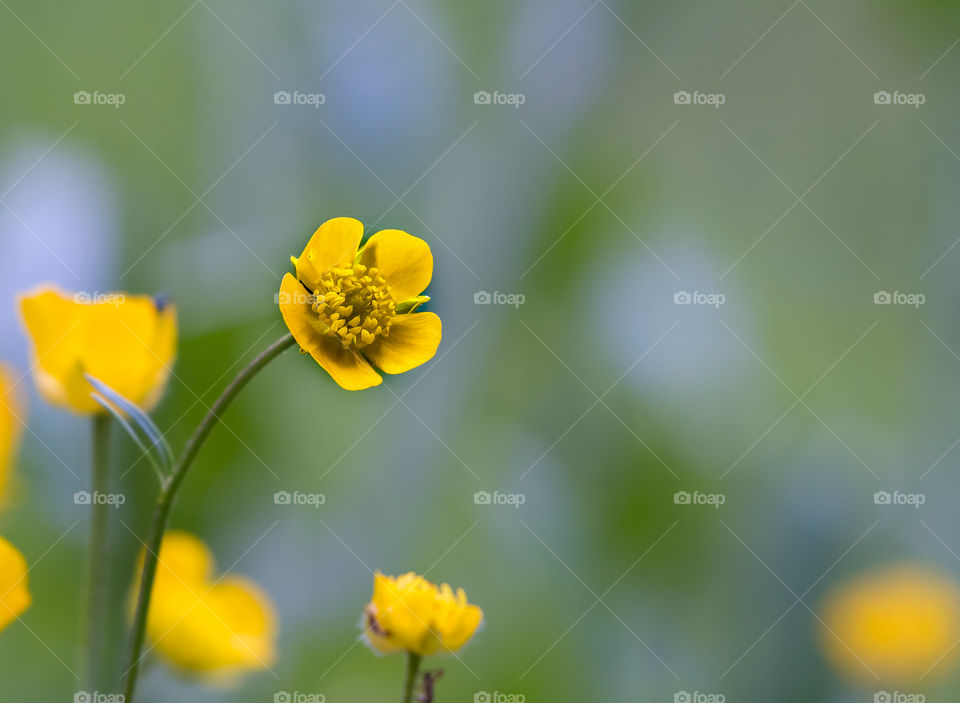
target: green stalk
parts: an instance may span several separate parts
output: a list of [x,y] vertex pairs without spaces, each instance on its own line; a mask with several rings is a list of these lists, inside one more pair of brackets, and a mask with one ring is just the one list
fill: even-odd
[[413,694],[415,687],[422,658],[421,656],[412,652],[408,652],[407,666],[403,692],[402,703],[411,703]]
[[149,604],[157,567],[158,557],[163,537],[167,528],[170,512],[180,487],[191,465],[211,432],[228,406],[251,379],[270,362],[296,342],[291,334],[286,334],[263,352],[238,374],[213,405],[188,442],[181,457],[170,476],[164,483],[155,508],[153,520],[147,543],[141,575],[136,609],[133,624],[125,686],[125,703],[132,703],[141,659],[141,652],[145,636]]
[[92,417],[91,514],[88,572],[87,579],[86,657],[85,681],[88,690],[98,690],[103,678],[103,655],[106,637],[106,621],[109,585],[108,513],[110,506],[105,502],[97,502],[97,496],[108,493],[110,484],[109,463],[110,414],[98,413]]

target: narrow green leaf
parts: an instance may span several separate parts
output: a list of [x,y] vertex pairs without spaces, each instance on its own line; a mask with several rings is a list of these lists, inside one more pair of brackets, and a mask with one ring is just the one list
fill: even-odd
[[173,466],[174,460],[172,450],[160,431],[148,415],[133,403],[101,381],[90,374],[85,374],[86,378],[100,394],[110,401],[113,405],[129,417],[144,433],[150,440],[151,448],[155,447],[160,451],[164,465],[168,470]]
[[95,392],[90,395],[94,400],[111,413],[149,461],[162,485],[164,481],[164,474],[153,455],[152,451],[146,447],[140,437],[126,419],[122,412],[108,400],[98,393]]

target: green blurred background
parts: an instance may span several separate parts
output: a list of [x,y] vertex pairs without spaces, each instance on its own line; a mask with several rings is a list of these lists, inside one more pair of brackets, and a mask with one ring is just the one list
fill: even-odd
[[[960,513],[957,509],[960,258],[958,246],[960,6],[948,1],[655,3],[564,0],[456,4],[422,0],[271,3],[179,0],[158,4],[1,0],[0,5],[0,298],[0,356],[24,371],[30,361],[14,307],[15,294],[43,281],[82,291],[166,292],[179,307],[181,340],[175,375],[155,419],[179,448],[236,369],[284,331],[274,299],[281,277],[319,223],[340,214],[424,237],[436,257],[430,307],[444,320],[444,340],[433,362],[368,392],[343,392],[309,359],[289,352],[256,379],[216,431],[185,485],[172,526],[193,531],[213,546],[221,567],[255,578],[277,602],[282,625],[277,665],[226,692],[178,678],[158,663],[142,679],[140,701],[271,701],[278,690],[321,694],[329,701],[393,700],[399,693],[402,659],[374,657],[357,639],[374,571],[419,571],[465,589],[486,614],[486,626],[459,658],[445,661],[438,701],[470,701],[481,691],[521,694],[528,700],[670,701],[680,691],[722,692],[728,700],[867,701],[874,695],[841,682],[818,654],[817,604],[832,585],[866,568],[910,557],[960,575]],[[15,497],[0,526],[30,561],[34,607],[0,637],[3,701],[69,701],[74,695],[87,513],[71,497],[87,485],[89,428],[84,420],[50,408],[29,388],[31,402]],[[155,489],[150,468],[118,437],[115,470],[128,502],[112,516],[118,610],[123,607],[139,536],[146,535]],[[922,509],[874,504],[875,491],[924,493]],[[325,494],[321,508],[274,505],[277,490]],[[723,494],[722,507],[676,504],[679,491]],[[476,504],[477,491],[524,495],[522,507]],[[924,294],[922,306],[874,304],[880,291]],[[74,104],[78,90],[125,96],[122,106]],[[925,96],[921,107],[874,102],[877,90]],[[957,697],[960,679],[921,684],[929,699]],[[722,306],[674,303],[683,291],[724,295]],[[677,91],[724,96],[721,107],[675,101]],[[323,96],[322,105],[284,104],[277,91]],[[523,295],[522,305],[482,304],[482,292]],[[523,95],[523,105],[483,104],[482,92]]]

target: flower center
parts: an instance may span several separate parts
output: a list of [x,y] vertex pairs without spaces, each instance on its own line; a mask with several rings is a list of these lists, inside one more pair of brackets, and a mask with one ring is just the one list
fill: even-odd
[[337,336],[344,348],[363,349],[379,337],[388,335],[391,321],[396,311],[396,305],[383,275],[374,267],[369,268],[361,264],[356,264],[351,268],[337,268],[329,270],[322,275],[318,288],[313,293],[312,308],[328,326],[330,331]]

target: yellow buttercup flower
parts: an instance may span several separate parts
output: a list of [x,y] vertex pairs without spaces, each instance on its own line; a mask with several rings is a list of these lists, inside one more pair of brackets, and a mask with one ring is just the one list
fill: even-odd
[[28,581],[27,577],[28,569],[26,561],[22,554],[9,542],[0,536],[0,630],[5,629],[13,620],[17,618],[30,606],[32,599],[28,589]]
[[84,375],[91,374],[145,410],[151,410],[163,393],[176,350],[176,314],[174,306],[147,296],[129,296],[119,293],[97,295],[69,294],[52,287],[43,287],[21,298],[20,305],[23,320],[32,343],[35,360],[33,374],[38,388],[47,401],[81,414],[92,414],[106,412],[91,396],[92,389]]
[[441,340],[441,318],[430,312],[415,313],[415,309],[430,298],[420,295],[431,282],[433,261],[429,246],[423,240],[398,230],[386,230],[376,233],[359,249],[364,226],[353,218],[335,218],[321,225],[313,235],[300,257],[291,257],[297,273],[284,275],[278,300],[284,321],[303,351],[308,353],[346,390],[360,390],[380,384],[383,380],[373,366],[386,373],[399,374],[421,365],[433,357]]
[[437,585],[412,572],[398,577],[387,577],[378,572],[375,576],[373,597],[365,609],[367,642],[376,650],[383,653],[406,651],[421,656],[456,651],[470,639],[481,623],[483,615],[480,608],[468,603],[464,589],[453,590],[448,584]]
[[955,645],[960,636],[960,590],[954,580],[927,568],[908,565],[897,565],[867,573],[841,586],[828,595],[821,613],[824,625],[820,636],[826,657],[835,668],[849,678],[874,686],[878,677],[883,683],[908,684],[928,675],[944,673],[956,663]]
[[0,363],[0,506],[4,505],[8,498],[10,480],[22,432],[24,417],[24,410],[15,386],[16,376],[12,369]]
[[[229,683],[243,673],[269,668],[275,660],[276,618],[272,601],[259,587],[247,579],[237,576],[215,577],[215,563],[209,548],[198,538],[185,532],[170,531],[162,542],[147,622],[147,636],[154,650],[176,666],[216,682]],[[138,591],[136,586],[133,591],[133,606]]]

